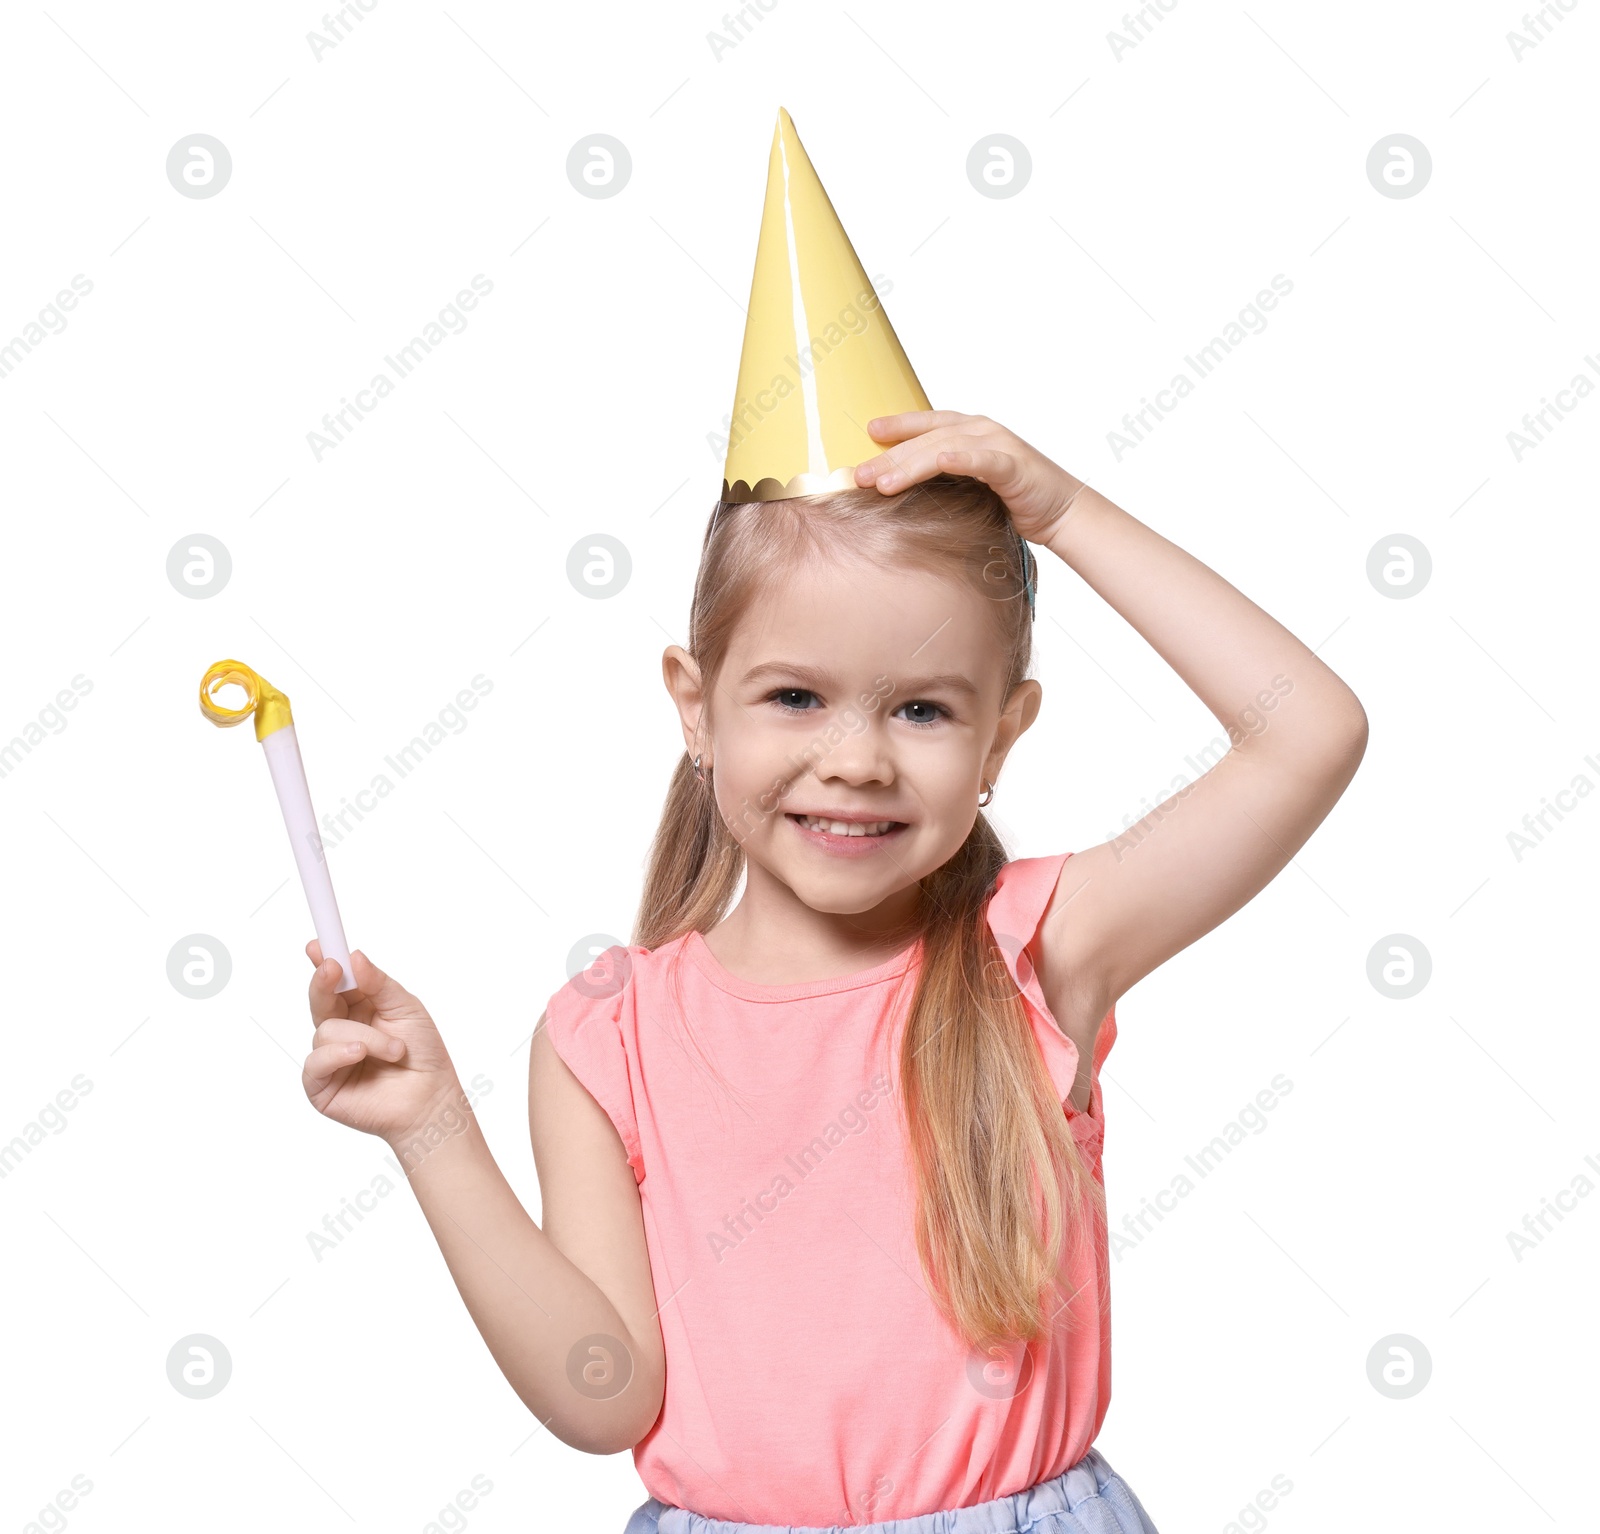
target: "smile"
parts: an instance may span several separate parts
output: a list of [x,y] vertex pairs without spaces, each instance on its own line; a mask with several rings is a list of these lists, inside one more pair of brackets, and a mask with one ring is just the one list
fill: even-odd
[[868,856],[885,847],[908,830],[906,823],[889,820],[865,821],[846,821],[814,816],[789,813],[785,817],[803,839],[817,849],[834,856],[853,857]]
[[874,822],[853,822],[828,820],[813,816],[791,816],[799,824],[809,830],[826,832],[841,836],[875,836],[882,835],[894,829],[903,823],[886,820]]

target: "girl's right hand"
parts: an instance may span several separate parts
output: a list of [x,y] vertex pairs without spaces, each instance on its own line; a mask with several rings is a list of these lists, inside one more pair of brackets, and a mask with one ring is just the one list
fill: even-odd
[[341,1124],[391,1140],[414,1133],[446,1100],[452,1101],[461,1093],[454,1067],[433,1020],[421,1002],[357,950],[350,957],[357,990],[336,993],[340,970],[336,960],[323,961],[319,942],[312,940],[305,949],[316,968],[309,987],[310,1012],[315,1026],[312,1049],[304,1063],[302,1082],[309,1100],[319,1112]]

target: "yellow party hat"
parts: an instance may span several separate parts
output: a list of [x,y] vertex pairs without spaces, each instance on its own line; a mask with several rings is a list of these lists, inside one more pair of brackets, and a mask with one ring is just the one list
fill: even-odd
[[728,440],[722,498],[726,502],[771,501],[855,486],[853,467],[885,450],[866,431],[872,417],[932,408],[785,109],[780,108],[769,160],[768,180],[733,410],[726,423]]

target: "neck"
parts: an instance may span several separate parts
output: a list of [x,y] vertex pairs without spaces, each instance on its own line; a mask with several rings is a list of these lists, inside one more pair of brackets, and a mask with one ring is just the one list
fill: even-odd
[[729,971],[756,983],[786,984],[833,978],[880,965],[911,945],[915,937],[906,927],[916,914],[922,893],[917,885],[906,886],[870,909],[857,912],[822,911],[809,906],[789,887],[751,859],[747,866],[746,888],[737,907],[706,936],[708,948]]

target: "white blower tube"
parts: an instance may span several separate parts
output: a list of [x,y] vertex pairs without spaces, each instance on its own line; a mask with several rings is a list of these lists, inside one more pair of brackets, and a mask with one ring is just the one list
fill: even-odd
[[335,991],[342,993],[356,989],[349,953],[293,724],[270,732],[262,742],[323,957],[338,960],[342,978]]

